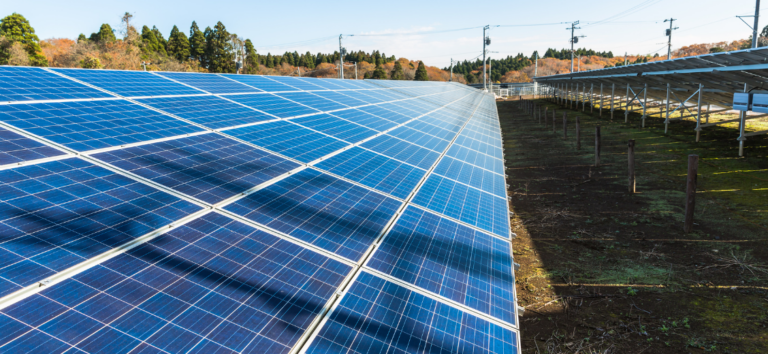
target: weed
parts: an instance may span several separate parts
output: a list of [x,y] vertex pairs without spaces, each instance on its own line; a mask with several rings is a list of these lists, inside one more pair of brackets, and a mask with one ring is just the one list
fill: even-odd
[[632,296],[634,296],[638,294],[638,290],[636,289],[631,288],[633,287],[628,287],[627,290],[627,295]]

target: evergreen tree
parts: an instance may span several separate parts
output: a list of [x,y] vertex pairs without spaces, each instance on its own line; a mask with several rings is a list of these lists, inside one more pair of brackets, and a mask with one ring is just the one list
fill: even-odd
[[200,61],[202,66],[205,53],[205,49],[206,45],[205,41],[205,37],[202,31],[201,32],[195,21],[193,21],[190,29],[189,40],[190,52],[190,56],[196,60]]
[[143,49],[147,54],[151,54],[155,53],[163,56],[167,56],[167,54],[164,47],[161,46],[154,34],[152,30],[151,30],[145,25],[142,29],[141,39],[142,38]]
[[268,52],[267,58],[266,56],[266,61],[265,66],[266,64],[267,68],[274,68],[274,59],[270,52],[269,54]]
[[378,79],[383,80],[387,79],[387,73],[380,64],[378,65],[377,65],[371,77],[373,79]]
[[[39,43],[39,39],[35,33],[34,29],[26,18],[19,14],[15,13],[0,19],[0,35],[6,38],[11,45],[16,42],[20,43],[23,49],[27,52],[29,59],[29,64],[33,66],[48,66],[47,58],[42,53]],[[0,48],[0,64],[6,64],[10,57],[9,48]]]
[[428,74],[424,65],[420,60],[418,67],[416,71],[414,80],[417,81],[429,81],[429,79]]
[[83,43],[87,41],[88,40],[82,32],[78,37],[77,42],[78,43]]
[[405,80],[405,77],[403,69],[400,62],[396,61],[393,69],[390,75],[390,76],[392,80]]
[[179,61],[186,61],[190,56],[190,43],[186,35],[182,32],[178,30],[177,26],[174,26],[169,36],[167,47],[167,51],[168,55],[174,58]]
[[153,26],[152,31],[160,46],[167,51],[167,42],[160,31],[155,27],[157,26]]
[[305,55],[307,59],[306,64],[307,62],[307,68],[310,69],[310,70],[315,68],[315,60],[311,53],[308,50],[307,53]]
[[91,41],[99,43],[113,42],[117,40],[112,29],[109,24],[102,24],[99,31],[91,34],[90,39]]
[[206,55],[208,59],[208,69],[210,72],[223,73],[233,73],[237,70],[234,61],[234,54],[232,46],[229,40],[230,39],[230,35],[223,24],[219,21],[211,32],[206,37],[207,46],[206,47]]
[[251,40],[246,38],[244,48],[245,46],[245,56],[243,72],[246,74],[257,74],[259,70],[259,63],[258,56]]

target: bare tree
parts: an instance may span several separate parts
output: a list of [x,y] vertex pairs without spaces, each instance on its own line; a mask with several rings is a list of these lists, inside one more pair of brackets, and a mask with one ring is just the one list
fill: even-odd
[[[234,56],[235,63],[244,63],[245,59],[245,41],[243,37],[239,37],[237,34],[233,33],[230,36],[230,43]],[[239,73],[239,68],[238,71]]]

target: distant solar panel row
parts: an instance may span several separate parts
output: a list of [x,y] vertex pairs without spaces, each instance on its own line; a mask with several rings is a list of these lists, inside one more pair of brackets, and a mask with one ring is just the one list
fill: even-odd
[[285,353],[299,349],[303,352],[421,352],[426,351],[518,353],[516,302],[500,132],[493,98],[457,84],[212,74],[0,67],[0,353],[107,352]]

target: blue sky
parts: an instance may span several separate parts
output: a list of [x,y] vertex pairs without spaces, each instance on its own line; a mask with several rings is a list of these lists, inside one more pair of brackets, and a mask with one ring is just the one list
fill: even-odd
[[[622,54],[627,50],[631,54],[666,53],[665,18],[674,17],[676,26],[681,28],[673,34],[673,48],[689,44],[728,41],[748,37],[752,31],[735,16],[754,14],[754,0],[684,0],[584,1],[577,5],[572,1],[508,1],[486,2],[462,1],[394,1],[383,2],[303,1],[159,1],[135,0],[128,2],[82,0],[75,2],[39,0],[35,1],[2,0],[2,17],[16,11],[29,19],[41,39],[56,37],[76,38],[79,33],[89,34],[96,31],[103,22],[118,28],[121,15],[127,11],[134,13],[136,27],[156,25],[167,36],[174,24],[187,33],[193,19],[202,28],[223,22],[229,31],[252,40],[260,53],[292,51],[330,52],[338,48],[338,34],[357,34],[344,40],[348,50],[380,50],[389,55],[423,60],[427,65],[448,66],[450,59],[470,59],[482,53],[482,28],[431,34],[407,34],[420,31],[438,31],[495,25],[548,24],[580,20],[582,29],[576,33],[587,37],[580,40],[579,46]],[[549,47],[564,48],[569,46],[567,24],[517,27],[498,27],[491,30],[493,56],[515,55],[520,52],[530,55],[535,50],[544,51]],[[764,4],[764,18],[759,27],[768,25],[768,4]],[[386,36],[363,36],[366,34],[391,34]]]

